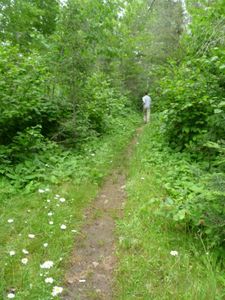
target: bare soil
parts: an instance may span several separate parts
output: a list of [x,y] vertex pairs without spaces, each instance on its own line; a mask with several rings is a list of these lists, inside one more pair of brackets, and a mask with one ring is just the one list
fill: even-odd
[[105,182],[99,194],[85,213],[86,222],[79,237],[75,242],[75,248],[72,254],[69,271],[67,272],[65,280],[67,285],[67,294],[62,298],[65,300],[113,300],[113,277],[116,266],[115,243],[116,245],[115,224],[115,220],[122,217],[126,198],[125,188],[126,178],[126,163],[131,155],[134,144],[136,144],[137,136],[142,129],[138,129],[136,135],[122,157],[120,166],[115,169]]

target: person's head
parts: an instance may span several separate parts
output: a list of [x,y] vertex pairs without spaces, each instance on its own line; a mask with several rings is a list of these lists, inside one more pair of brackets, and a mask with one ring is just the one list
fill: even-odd
[[148,92],[145,92],[145,95],[148,95]]

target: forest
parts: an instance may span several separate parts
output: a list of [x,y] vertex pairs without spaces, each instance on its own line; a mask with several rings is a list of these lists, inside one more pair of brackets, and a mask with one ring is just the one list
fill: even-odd
[[[224,273],[225,247],[225,0],[18,0],[1,0],[0,5],[0,260],[0,299],[39,300],[62,299],[130,300],[134,299],[221,300],[225,298],[225,278]],[[87,284],[90,274],[79,278],[79,282],[87,292],[83,297],[65,275],[70,267],[72,251],[86,238],[82,228],[87,223],[86,210],[90,209],[114,169],[119,170],[115,183],[123,172],[126,182],[119,182],[126,194],[122,217],[110,211],[115,227],[112,234],[115,246],[116,262],[112,268],[110,293]],[[146,92],[152,97],[150,124],[143,124],[142,98]],[[99,207],[91,218],[98,220],[105,211]],[[98,246],[104,247],[105,241],[100,241]],[[96,269],[101,262],[93,262]]]

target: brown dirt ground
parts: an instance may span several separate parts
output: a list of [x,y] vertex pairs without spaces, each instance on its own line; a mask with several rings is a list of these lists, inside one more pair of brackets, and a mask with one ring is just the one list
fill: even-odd
[[85,213],[86,223],[82,229],[80,237],[76,239],[75,248],[72,254],[69,269],[65,277],[67,288],[67,292],[63,299],[64,300],[109,300],[113,299],[113,281],[116,265],[115,246],[116,242],[115,229],[115,218],[122,218],[126,195],[125,191],[126,175],[126,170],[125,165],[132,153],[133,148],[137,141],[137,137],[143,128],[139,128],[135,136],[123,155],[120,166],[115,169],[105,182],[99,194],[95,200]]

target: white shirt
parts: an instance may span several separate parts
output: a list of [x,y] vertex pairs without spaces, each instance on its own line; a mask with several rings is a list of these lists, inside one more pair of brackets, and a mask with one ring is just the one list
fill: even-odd
[[146,95],[142,98],[143,102],[144,108],[150,108],[151,102],[151,97],[147,95]]

